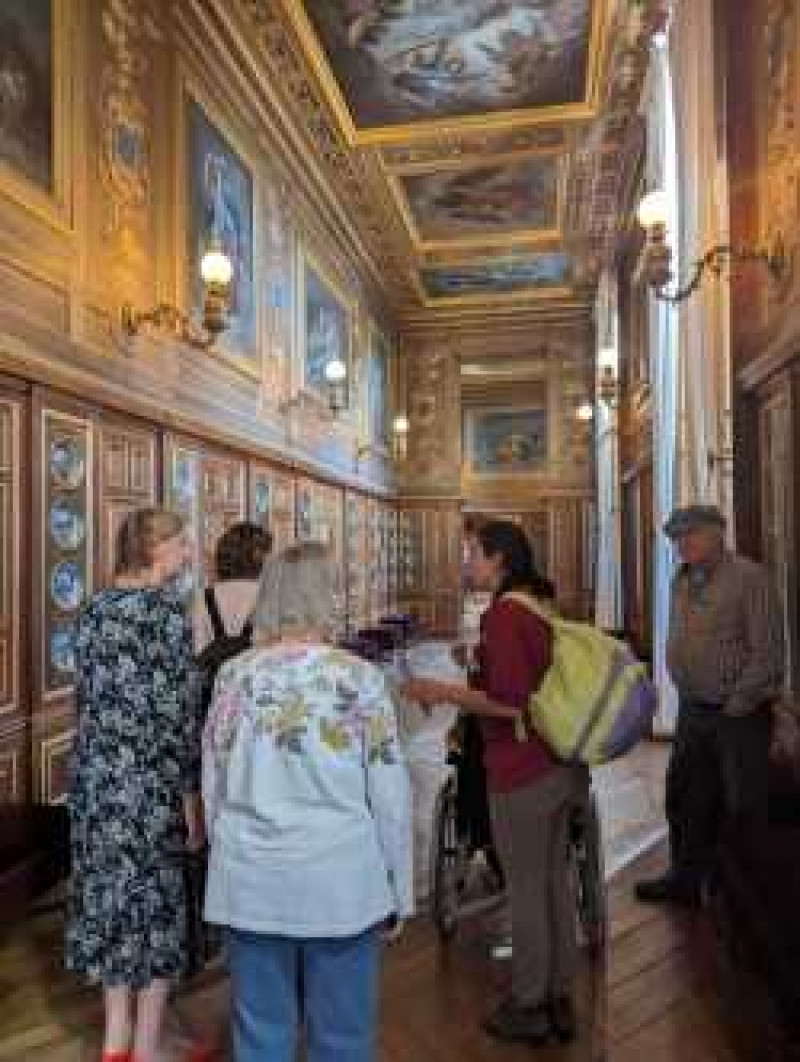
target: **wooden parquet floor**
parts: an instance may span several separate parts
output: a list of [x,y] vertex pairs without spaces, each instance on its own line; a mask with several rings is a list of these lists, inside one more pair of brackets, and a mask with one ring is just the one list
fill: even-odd
[[[634,904],[630,886],[637,875],[660,867],[664,853],[656,851],[619,875],[610,888],[611,938],[607,969],[583,959],[580,983],[581,1040],[569,1049],[535,1052],[545,1062],[734,1062],[738,1057],[718,1004],[712,934],[703,917],[669,913]],[[486,927],[476,921],[463,925],[456,941],[443,951],[427,921],[419,918],[389,952],[385,963],[380,1062],[521,1062],[534,1056],[530,1050],[496,1046],[478,1028],[481,1017],[505,991],[508,966],[490,961],[485,953]],[[97,996],[61,970],[60,924],[56,915],[31,920],[0,940],[0,1060],[19,1062],[95,1062],[101,1013]],[[165,1062],[179,1059],[189,1031],[210,1035],[225,1028],[227,1009],[226,984],[222,972],[211,970],[179,994],[172,1008]]]

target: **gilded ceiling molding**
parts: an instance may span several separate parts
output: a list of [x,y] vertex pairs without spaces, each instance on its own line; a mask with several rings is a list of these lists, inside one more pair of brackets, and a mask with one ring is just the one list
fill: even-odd
[[371,198],[367,193],[368,183],[355,155],[348,150],[324,102],[309,79],[308,72],[298,51],[290,30],[273,0],[234,0],[235,5],[252,26],[261,51],[273,71],[276,82],[290,101],[313,144],[351,208],[352,214],[387,278],[401,274],[403,264],[384,237],[385,229],[381,215],[375,211]]

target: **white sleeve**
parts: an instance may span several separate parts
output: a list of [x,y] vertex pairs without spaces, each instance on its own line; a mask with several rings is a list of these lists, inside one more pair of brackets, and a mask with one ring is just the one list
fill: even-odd
[[413,836],[410,780],[406,763],[398,738],[395,707],[383,676],[379,669],[369,666],[369,693],[365,700],[368,707],[365,729],[364,757],[368,803],[374,820],[395,901],[397,916],[403,920],[414,913],[413,876]]
[[225,758],[222,754],[222,748],[227,736],[223,732],[225,722],[220,711],[221,696],[225,695],[230,696],[234,680],[226,668],[223,668],[218,676],[203,732],[202,749],[202,792],[206,832],[209,845],[213,844],[213,835],[221,797],[225,790]]

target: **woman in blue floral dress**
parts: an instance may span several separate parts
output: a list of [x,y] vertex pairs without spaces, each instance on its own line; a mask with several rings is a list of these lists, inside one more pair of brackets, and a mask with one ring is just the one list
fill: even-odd
[[186,917],[181,848],[201,846],[204,840],[199,792],[200,724],[194,696],[192,627],[178,596],[168,588],[188,559],[182,518],[162,510],[150,509],[129,514],[119,532],[114,587],[96,592],[79,619],[77,633],[77,729],[69,803],[71,823],[72,874],[66,944],[67,966],[103,986],[106,1020],[103,1062],[155,1062],[163,1012],[171,981],[182,972],[186,954]]

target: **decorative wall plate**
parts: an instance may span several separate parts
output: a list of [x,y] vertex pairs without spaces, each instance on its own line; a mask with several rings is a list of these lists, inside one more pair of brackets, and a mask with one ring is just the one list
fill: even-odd
[[50,658],[53,669],[64,674],[75,673],[75,632],[73,628],[66,628],[62,627],[52,631],[50,639]]
[[85,475],[85,460],[81,446],[78,441],[72,438],[61,438],[52,442],[50,452],[50,469],[53,482],[64,489],[75,490],[83,483]]
[[55,566],[52,571],[50,579],[50,590],[52,601],[61,612],[72,612],[79,608],[85,597],[85,585],[79,565],[73,561],[64,561]]
[[62,550],[77,550],[84,541],[86,528],[84,516],[72,501],[57,499],[53,504],[50,513],[50,531],[53,542]]

